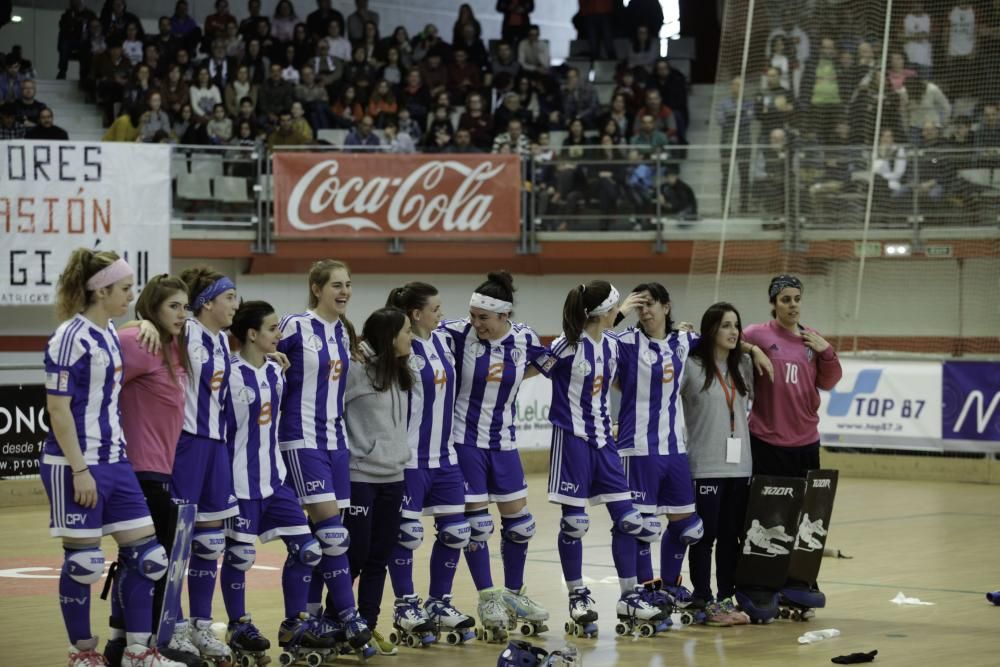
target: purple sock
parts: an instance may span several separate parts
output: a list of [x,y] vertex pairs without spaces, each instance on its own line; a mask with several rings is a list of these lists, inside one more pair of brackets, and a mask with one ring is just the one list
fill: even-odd
[[144,556],[159,546],[155,539],[151,537],[140,543],[119,546],[119,562],[122,567],[118,574],[120,578],[118,591],[119,601],[124,611],[125,628],[128,634],[152,634],[152,614],[154,582],[139,572]]
[[310,614],[317,615],[323,603],[324,581],[321,568],[318,566],[312,570],[307,590],[307,609]]
[[245,600],[246,573],[229,564],[224,562],[220,572],[220,579],[222,590],[222,595],[230,623],[234,622],[246,615]]
[[689,517],[670,522],[662,537],[660,557],[661,577],[664,583],[672,585],[678,580],[687,550],[687,546],[681,539],[684,530],[690,525],[695,523],[699,520],[695,514]]
[[476,590],[479,591],[493,587],[489,556],[489,547],[487,542],[483,542],[471,541],[469,545],[464,549],[465,559],[469,568]]
[[460,556],[460,549],[449,546],[442,541],[442,533],[449,534],[449,528],[460,523],[468,526],[467,519],[462,515],[453,515],[436,518],[435,525],[437,536],[433,545],[430,560],[430,573],[428,593],[430,597],[440,598],[451,593],[455,573]]
[[393,548],[388,563],[388,569],[394,594],[397,598],[414,594],[414,588],[412,574],[414,551],[397,543]]
[[[59,589],[59,596],[60,606],[69,638],[71,644],[93,637],[90,624],[90,604],[91,586],[87,584],[81,584],[71,578],[69,574],[69,566],[65,563],[60,574]],[[64,550],[67,557],[74,554],[74,550]]]
[[[327,609],[326,613],[331,616],[355,607],[351,575],[348,557],[346,551],[338,556],[323,555],[319,564],[319,568],[322,574],[322,579],[329,592],[329,600],[333,609]],[[346,539],[346,531],[344,531],[340,516],[337,515],[316,523],[316,534],[326,529],[332,529],[343,531]],[[319,540],[322,545],[324,540]]]
[[501,546],[501,556],[503,562],[506,588],[513,591],[520,591],[524,584],[524,571],[528,548],[528,541],[535,531],[535,520],[525,508],[520,514],[512,516],[501,516],[502,537]]
[[[568,585],[581,585],[582,579],[582,541],[577,538],[571,537],[561,530],[557,536],[557,546],[564,577]],[[586,516],[585,511],[581,508],[562,505],[562,513],[564,518],[573,515],[579,515]]]
[[637,541],[636,560],[636,575],[639,582],[648,582],[653,580],[654,576],[652,562],[651,545],[647,542],[641,541]]
[[212,604],[218,568],[215,560],[207,560],[192,554],[189,566],[188,577],[189,599],[189,613],[191,618],[211,618],[212,612]]
[[[634,535],[624,534],[613,528],[612,533],[612,556],[619,578],[627,580],[636,578],[636,540]],[[631,501],[617,501],[606,504],[611,517],[613,524],[617,525],[620,518],[633,509]]]
[[289,555],[286,560],[282,572],[282,589],[284,600],[285,618],[295,618],[298,614],[307,610],[307,598],[314,572],[313,568],[301,563],[296,556]]

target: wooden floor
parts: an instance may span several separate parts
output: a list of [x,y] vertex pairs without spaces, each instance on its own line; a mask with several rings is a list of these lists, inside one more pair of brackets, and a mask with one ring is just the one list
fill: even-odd
[[[609,519],[602,507],[593,512],[594,522],[585,541],[584,575],[589,578],[599,606],[601,635],[595,640],[576,641],[587,667],[610,665],[829,665],[833,656],[878,648],[877,665],[961,665],[965,667],[1000,664],[1000,609],[985,602],[984,591],[1000,588],[1000,488],[968,484],[841,479],[829,542],[855,558],[851,560],[824,559],[820,580],[830,605],[808,624],[778,621],[771,625],[730,628],[689,627],[650,639],[621,639],[613,634],[614,602],[619,594],[610,555]],[[47,537],[45,507],[4,509],[0,520],[0,665],[64,665],[66,640],[55,594],[61,557],[57,541]],[[541,530],[531,545],[526,578],[532,594],[552,611],[552,630],[540,639],[547,651],[562,647],[566,599],[555,544],[557,508],[543,501],[545,478],[531,477],[532,506]],[[248,603],[258,625],[272,638],[281,615],[280,577],[283,549],[280,542],[261,548],[258,564],[273,568],[252,570],[248,580]],[[375,657],[373,663],[417,665],[493,665],[501,647],[473,642],[462,647],[436,646],[426,650],[403,649],[396,657]],[[475,613],[472,581],[463,562],[456,577],[455,596],[459,608]],[[839,628],[841,637],[801,647],[795,639],[807,629]],[[899,592],[933,602],[934,606],[900,607],[889,601]],[[94,629],[104,635],[108,604],[96,599],[93,606]],[[425,543],[417,572],[418,589],[426,583],[426,558],[430,551]],[[494,546],[494,576],[503,581],[495,542]],[[225,617],[220,594],[215,599],[216,617]]]

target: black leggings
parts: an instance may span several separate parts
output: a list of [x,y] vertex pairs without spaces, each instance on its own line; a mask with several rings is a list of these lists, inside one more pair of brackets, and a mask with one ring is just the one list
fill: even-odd
[[768,475],[805,478],[809,470],[820,469],[820,441],[802,446],[792,447],[785,447],[773,445],[758,438],[751,433],[751,447],[753,463],[753,474],[758,475]]
[[730,597],[735,591],[734,577],[740,550],[749,491],[750,478],[745,477],[729,478],[703,478],[694,480],[696,511],[704,526],[704,537],[689,548],[689,563],[694,596],[707,601],[713,599],[711,586],[712,554],[714,543],[717,590],[718,600]]

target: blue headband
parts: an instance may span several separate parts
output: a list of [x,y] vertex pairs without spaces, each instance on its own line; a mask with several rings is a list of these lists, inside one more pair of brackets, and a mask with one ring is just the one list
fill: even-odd
[[201,310],[203,306],[228,290],[235,289],[235,285],[229,278],[224,276],[214,282],[206,288],[196,297],[192,306],[192,311],[196,314]]
[[769,299],[774,299],[784,288],[794,288],[802,291],[802,284],[800,280],[794,276],[787,274],[782,274],[772,279],[769,288]]

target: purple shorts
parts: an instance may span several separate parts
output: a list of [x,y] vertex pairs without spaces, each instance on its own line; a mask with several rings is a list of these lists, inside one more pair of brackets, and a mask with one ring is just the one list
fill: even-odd
[[348,449],[326,450],[300,448],[282,451],[291,482],[302,505],[333,501],[337,502],[339,510],[346,510],[350,505],[350,472],[349,465],[350,455]]
[[130,462],[124,461],[111,464],[96,464],[88,466],[97,488],[97,502],[95,508],[84,508],[75,502],[72,470],[63,457],[45,455],[40,467],[40,474],[50,502],[50,533],[53,537],[96,538],[118,532],[152,525],[149,509]]
[[171,493],[175,502],[197,504],[196,521],[201,522],[223,520],[238,513],[237,499],[235,495],[231,464],[228,451],[224,442],[182,432],[177,447],[171,483]]
[[464,480],[459,466],[453,465],[448,467],[425,469],[405,469],[404,474],[405,487],[401,515],[410,519],[418,519],[423,515],[440,515],[463,514],[465,510]]
[[667,455],[622,456],[625,474],[632,496],[634,507],[642,513],[659,515],[691,513],[695,511],[694,489],[687,454],[680,453]]
[[506,502],[527,497],[527,483],[518,450],[495,450],[460,444],[455,444],[455,450],[465,483],[465,503],[498,502]]
[[619,456],[614,446],[595,447],[565,430],[553,426],[550,454],[548,497],[550,502],[566,505],[585,507],[588,501],[592,505],[632,499]]
[[283,536],[310,534],[308,522],[294,491],[285,483],[276,488],[272,495],[263,499],[238,499],[239,515],[226,519],[225,530],[228,537],[239,542],[254,543],[259,536],[260,542],[268,542]]

